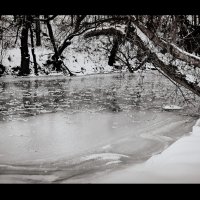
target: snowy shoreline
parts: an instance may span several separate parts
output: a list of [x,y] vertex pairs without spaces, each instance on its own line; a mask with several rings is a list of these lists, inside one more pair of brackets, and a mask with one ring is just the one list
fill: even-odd
[[[132,166],[117,170],[108,174],[103,174],[97,175],[88,180],[83,182],[92,183],[200,183],[200,145],[199,147],[200,139],[200,119],[198,119],[196,123],[193,127],[193,129],[190,135],[184,136],[175,142],[161,153],[153,156],[148,160],[144,163]],[[77,182],[82,182],[82,180],[77,180]]]
[[[48,75],[42,75],[36,76],[37,75],[22,76],[16,76],[8,75],[0,77],[0,80],[5,82],[6,81],[13,82],[21,80],[35,80],[52,79],[60,79],[83,78],[99,76],[105,75],[109,76],[116,75],[120,75],[129,74],[129,72],[122,70],[121,72],[119,71],[102,72],[100,73],[93,73],[77,74],[76,76],[70,77],[72,76],[67,76],[61,73],[52,73]],[[130,75],[132,75],[131,73]]]

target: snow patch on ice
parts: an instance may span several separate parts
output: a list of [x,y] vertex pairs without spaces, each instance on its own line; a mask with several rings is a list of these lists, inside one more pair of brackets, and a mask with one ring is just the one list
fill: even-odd
[[110,149],[111,147],[111,145],[109,144],[104,146],[103,145],[102,149]]
[[106,163],[106,165],[117,164],[123,162],[119,160],[115,160],[117,161],[111,161]]
[[164,108],[162,109],[167,110],[179,110],[184,109],[182,107],[175,105],[167,105],[162,107]]
[[95,160],[93,159],[100,160],[120,160],[121,157],[129,157],[129,156],[121,154],[111,153],[101,153],[97,154],[93,154],[82,157],[81,160],[82,161]]

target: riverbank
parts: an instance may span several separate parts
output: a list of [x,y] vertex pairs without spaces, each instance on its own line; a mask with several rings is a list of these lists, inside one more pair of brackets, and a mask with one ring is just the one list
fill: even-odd
[[[149,159],[145,163],[127,167],[107,174],[103,174],[97,175],[88,180],[83,182],[93,183],[200,183],[200,130],[200,120],[198,120],[189,136],[185,136],[178,140],[160,154],[154,156]],[[79,180],[75,180],[78,182],[82,182],[84,181]]]

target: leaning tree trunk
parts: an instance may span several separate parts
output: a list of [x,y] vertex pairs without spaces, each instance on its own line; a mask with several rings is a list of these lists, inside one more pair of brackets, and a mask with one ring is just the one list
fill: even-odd
[[[60,54],[55,42],[55,37],[54,39],[53,31],[51,26],[50,21],[47,20],[47,21],[46,22],[49,34],[50,39],[53,46],[54,51],[54,55],[52,57],[53,62],[51,63],[55,66],[54,67],[56,70],[58,72],[63,70],[63,71],[67,70],[68,71],[70,76],[74,76],[74,74],[69,70],[67,66],[63,65],[66,67],[61,66],[64,64],[62,60],[59,59],[61,54]],[[48,17],[48,15],[46,15],[45,18],[47,19]]]
[[176,58],[188,63],[197,67],[200,68],[200,58],[182,50],[175,45],[176,44],[170,43],[169,43],[165,41],[161,38],[156,35],[156,34],[152,32],[148,29],[142,24],[136,21],[133,21],[133,24],[143,32],[150,40],[152,42],[157,46],[161,47],[163,49],[168,49],[170,50],[169,53]]
[[30,70],[29,65],[30,61],[30,57],[28,49],[28,31],[29,27],[27,17],[25,14],[23,17],[22,31],[21,34],[21,68],[19,74],[20,75],[26,75],[30,74]]
[[156,68],[161,70],[164,74],[176,83],[180,84],[181,85],[189,90],[195,94],[199,96],[200,96],[200,88],[198,85],[198,83],[194,83],[188,80],[187,81],[186,75],[183,74],[179,71],[177,66],[170,64],[166,64],[160,59],[158,57],[149,47],[145,45],[141,38],[135,33],[133,33],[134,43],[145,52],[148,56],[146,60],[148,62],[153,64]]
[[[134,45],[137,45],[144,53],[143,52],[144,58],[144,62],[140,63],[143,65],[146,62],[152,63],[156,68],[160,70],[168,77],[176,83],[177,83],[188,89],[195,94],[199,96],[200,96],[200,86],[198,86],[198,83],[194,83],[188,80],[187,81],[186,75],[182,74],[178,69],[177,66],[175,66],[171,64],[168,65],[163,62],[156,54],[157,53],[152,52],[151,48],[148,47],[137,34],[136,32],[131,32],[133,33],[129,35],[131,36],[127,38],[126,39]],[[94,30],[89,32],[84,35],[85,38],[91,37],[99,35],[110,35],[112,36],[117,34],[119,36],[117,37],[125,38],[125,35],[120,31],[113,28],[107,28],[109,29],[99,30]],[[147,56],[147,58],[145,58],[145,53]],[[152,40],[154,39],[150,38],[148,38]],[[178,57],[179,59],[178,55],[176,58]]]
[[[53,63],[54,67],[57,71],[61,71],[61,63],[59,61],[59,57],[58,50],[56,45],[55,40],[53,33],[53,31],[51,25],[49,21],[46,21],[47,26],[49,34],[50,39],[53,46],[54,52],[54,56],[53,54],[52,58],[54,62]],[[49,16],[45,16],[46,20],[48,17]]]
[[71,25],[74,26],[74,29],[72,33],[68,35],[64,41],[58,49],[58,55],[61,56],[61,55],[66,48],[71,44],[71,40],[78,34],[79,36],[78,32],[80,31],[80,26],[82,21],[85,19],[86,15],[74,15],[76,16],[71,15]]

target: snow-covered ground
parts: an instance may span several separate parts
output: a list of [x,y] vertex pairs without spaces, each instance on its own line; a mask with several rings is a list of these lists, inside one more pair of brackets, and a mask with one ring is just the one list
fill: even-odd
[[[200,120],[198,120],[189,136],[185,136],[174,143],[168,148],[160,154],[155,155],[145,162],[145,163],[127,167],[107,174],[103,174],[97,175],[86,181],[93,183],[200,183],[200,130]],[[81,182],[81,180],[78,181]]]
[[[86,47],[82,51],[78,45],[73,44],[67,48],[63,53],[64,58],[63,61],[66,66],[74,73],[79,76],[79,75],[83,75],[99,73],[107,73],[112,71],[114,68],[108,65],[108,59],[102,51],[98,50],[99,46],[96,44],[91,47],[88,51]],[[3,75],[14,75],[18,73],[13,72],[13,68],[19,67],[21,62],[21,55],[20,48],[11,48],[4,50],[4,54],[2,58],[2,65],[6,67],[6,73]],[[48,72],[48,75],[63,75],[63,72],[58,73],[51,70],[52,66],[46,66],[47,60],[53,55],[53,51],[51,49],[44,47],[36,47],[35,50],[36,59],[38,64],[39,70],[39,76],[47,74],[43,72]],[[31,52],[31,48],[29,48],[30,60],[30,76],[34,76],[33,61]],[[86,44],[82,41],[77,43],[82,46]]]

